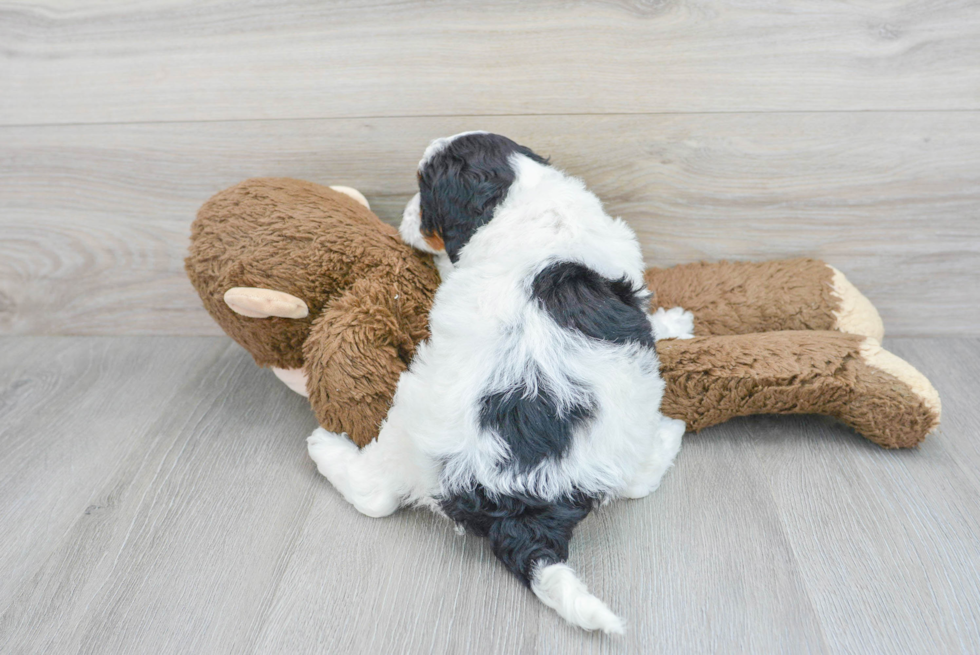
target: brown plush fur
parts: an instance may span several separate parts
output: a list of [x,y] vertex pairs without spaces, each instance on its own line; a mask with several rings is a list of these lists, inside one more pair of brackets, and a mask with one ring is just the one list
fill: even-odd
[[[375,437],[399,375],[410,360],[416,344],[428,336],[427,314],[440,278],[430,258],[403,243],[394,228],[381,222],[374,214],[348,196],[321,185],[285,178],[250,179],[215,195],[202,206],[192,226],[190,254],[184,265],[207,310],[228,335],[250,352],[258,365],[291,369],[302,367],[308,357],[314,362],[307,370],[311,403],[320,423],[330,430],[347,433],[362,446]],[[234,313],[222,300],[227,289],[238,286],[263,288],[286,292],[303,300],[310,310],[305,319],[251,318]]]
[[763,334],[697,337],[693,339],[659,341],[657,349],[666,386],[662,409],[665,415],[684,420],[690,430],[698,431],[737,416],[760,414],[787,414],[818,413],[833,416],[883,447],[897,448],[914,446],[939,423],[937,414],[901,380],[868,364],[860,353],[865,337],[833,331],[780,331]]
[[346,433],[362,447],[375,438],[392,399],[398,378],[410,362],[417,344],[428,336],[427,318],[437,275],[396,275],[393,280],[386,275],[377,275],[357,281],[341,296],[330,303],[316,320],[303,349],[310,401],[320,424],[330,431]]
[[835,328],[834,311],[838,311],[840,302],[831,294],[833,270],[820,260],[799,258],[761,262],[729,262],[685,264],[666,269],[649,268],[645,275],[648,287],[656,292],[656,305],[668,308],[679,306],[692,311],[698,319],[695,324],[695,335],[734,335],[783,330],[831,330]]
[[[417,343],[428,336],[427,316],[439,278],[430,258],[400,242],[397,232],[349,197],[312,183],[277,178],[249,180],[216,195],[203,206],[192,228],[191,252],[185,269],[209,312],[228,334],[249,351],[259,365],[305,369],[311,404],[321,425],[330,431],[345,432],[361,447],[376,437],[401,372],[407,367]],[[666,389],[662,411],[696,431],[736,416],[769,413],[824,413],[835,417],[884,447],[913,447],[939,424],[939,400],[930,384],[910,366],[886,352],[873,367],[862,348],[870,339],[837,331],[840,300],[832,292],[833,269],[818,260],[798,259],[756,263],[689,264],[667,269],[649,268],[645,277],[656,295],[655,306],[681,306],[694,311],[696,339],[660,341],[658,347]],[[229,310],[222,295],[236,285],[287,292],[305,301],[311,313],[304,319],[246,318]]]

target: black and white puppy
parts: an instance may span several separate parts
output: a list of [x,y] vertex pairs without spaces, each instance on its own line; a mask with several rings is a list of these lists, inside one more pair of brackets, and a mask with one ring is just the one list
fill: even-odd
[[[592,595],[566,564],[572,530],[596,506],[619,497],[641,498],[656,489],[679,450],[685,424],[662,416],[659,411],[664,384],[660,378],[639,244],[628,224],[605,213],[599,200],[579,181],[550,166],[544,158],[500,135],[472,132],[434,141],[419,164],[419,194],[407,207],[401,234],[411,244],[437,254],[443,278],[430,314],[431,339],[420,345],[408,370],[401,376],[392,405],[377,440],[359,451],[347,438],[319,429],[309,439],[309,452],[322,474],[362,513],[380,518],[407,504],[425,504],[473,533],[489,539],[495,555],[543,601],[571,623],[586,628],[621,633],[624,623],[601,601]],[[662,338],[690,331],[690,314],[679,310],[664,318]]]

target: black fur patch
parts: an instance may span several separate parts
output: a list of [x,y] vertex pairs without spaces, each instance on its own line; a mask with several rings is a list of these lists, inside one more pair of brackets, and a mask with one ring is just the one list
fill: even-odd
[[594,408],[584,405],[575,405],[560,412],[556,399],[543,384],[538,384],[534,395],[528,395],[528,387],[523,383],[513,388],[486,395],[481,399],[480,414],[480,428],[496,432],[510,446],[511,462],[522,472],[530,471],[545,458],[558,459],[566,454],[571,445],[573,433],[576,427],[594,415]]
[[637,343],[650,347],[655,346],[651,325],[644,310],[646,302],[639,289],[634,289],[628,279],[612,280],[581,264],[573,262],[559,262],[549,266],[536,275],[532,284],[532,295],[557,324],[564,328],[578,331],[592,338],[621,344]]
[[585,518],[595,505],[595,499],[580,493],[553,501],[546,501],[526,496],[505,496],[491,497],[482,486],[477,485],[473,490],[441,500],[439,505],[449,518],[475,535],[489,539],[494,555],[529,587],[535,565],[544,566],[567,561],[568,549],[574,528]]
[[456,138],[429,160],[419,172],[421,227],[423,234],[441,236],[450,259],[454,262],[458,261],[459,253],[477,230],[491,220],[494,210],[503,199],[515,178],[515,173],[508,160],[512,154],[519,153],[545,165],[547,161],[528,149],[503,136],[492,134],[471,134]]

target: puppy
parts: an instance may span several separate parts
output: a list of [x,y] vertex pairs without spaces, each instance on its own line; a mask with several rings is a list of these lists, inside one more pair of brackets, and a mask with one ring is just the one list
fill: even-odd
[[309,453],[323,475],[362,513],[379,518],[406,504],[426,505],[468,531],[489,539],[494,554],[544,602],[572,624],[609,633],[623,632],[623,621],[591,593],[566,564],[572,529],[596,507],[617,497],[639,498],[656,489],[679,450],[685,424],[664,417],[658,412],[664,386],[659,374],[640,247],[633,232],[623,221],[606,215],[599,200],[579,181],[550,166],[546,160],[503,136],[475,131],[432,142],[418,166],[419,194],[408,206],[401,230],[406,241],[436,255],[443,277],[430,314],[431,339],[419,346],[408,370],[401,377],[378,439],[359,451],[347,438],[318,429],[309,439]]

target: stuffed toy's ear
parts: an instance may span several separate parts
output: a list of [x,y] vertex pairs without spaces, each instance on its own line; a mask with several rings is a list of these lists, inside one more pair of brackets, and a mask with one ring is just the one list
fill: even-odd
[[231,310],[240,315],[252,318],[263,318],[276,317],[297,319],[307,317],[309,313],[309,308],[303,300],[285,292],[255,287],[232,287],[225,292],[223,296],[224,302]]

